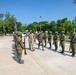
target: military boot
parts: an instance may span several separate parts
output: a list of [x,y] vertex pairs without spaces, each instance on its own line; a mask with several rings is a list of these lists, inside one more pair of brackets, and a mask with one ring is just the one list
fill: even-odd
[[19,59],[19,64],[23,64],[25,62],[23,60]]
[[38,46],[38,49],[40,49],[40,46]]
[[75,57],[75,55],[72,55],[72,57]]
[[44,51],[44,48],[42,48],[42,51]]
[[35,51],[35,49],[30,50],[33,51]]

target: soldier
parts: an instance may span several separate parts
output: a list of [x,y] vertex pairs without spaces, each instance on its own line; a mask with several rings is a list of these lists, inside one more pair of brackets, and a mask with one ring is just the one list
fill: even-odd
[[76,34],[75,31],[72,35],[71,41],[71,45],[72,53],[72,57],[75,57],[76,45]]
[[15,31],[13,36],[14,36],[15,47],[18,54],[17,47],[17,40],[16,39],[17,35],[17,31]]
[[53,43],[55,46],[55,52],[57,50],[58,46],[58,32],[56,31],[54,36],[53,39]]
[[60,37],[60,45],[62,49],[61,53],[64,53],[65,45],[65,38],[64,31],[62,31]]
[[42,45],[42,49],[44,52],[43,41],[43,32],[41,31],[39,32],[37,38],[38,36],[38,49],[40,49],[40,43]]
[[43,39],[44,37],[45,48],[48,40],[48,31],[45,31],[44,34]]
[[37,38],[38,32],[36,30],[35,35],[34,43],[35,42],[36,44],[36,40]]
[[31,29],[30,32],[28,36],[29,45],[29,49],[32,51],[36,50],[34,48],[34,41],[35,37]]
[[17,35],[16,39],[17,43],[17,46],[18,56],[19,61],[20,65],[22,62],[21,58],[22,56],[22,52],[24,48],[21,38],[22,33],[20,32],[18,32]]
[[71,44],[72,32],[71,33],[68,39],[69,43],[70,41],[69,52],[71,49]]
[[52,38],[52,32],[50,30],[48,37],[48,41],[50,46],[49,49],[51,48],[51,44]]

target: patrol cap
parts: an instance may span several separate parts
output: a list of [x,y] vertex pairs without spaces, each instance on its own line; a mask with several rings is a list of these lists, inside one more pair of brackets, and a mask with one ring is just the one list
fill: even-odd
[[48,33],[52,33],[52,31],[51,31]]
[[57,30],[55,33],[58,34]]
[[17,35],[21,36],[23,34],[21,32],[17,32]]
[[32,30],[29,31],[32,32]]
[[48,31],[45,31],[45,33],[48,33]]
[[63,30],[61,33],[65,33]]
[[18,31],[14,31],[14,34],[18,33],[16,32]]

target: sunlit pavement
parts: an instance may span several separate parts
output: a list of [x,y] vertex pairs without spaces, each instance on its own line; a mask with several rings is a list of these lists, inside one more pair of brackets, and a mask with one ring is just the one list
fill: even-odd
[[2,36],[4,37],[0,37],[0,75],[76,75],[76,57],[71,57],[72,54],[69,51],[69,44],[66,44],[66,46],[64,54],[62,54],[60,53],[61,49],[60,45],[59,47],[58,45],[58,50],[56,51],[54,51],[54,45],[52,45],[52,49],[48,49],[49,47],[49,45],[46,45],[48,46],[44,48],[45,50],[46,51],[42,51],[40,47],[40,51],[38,48],[37,41],[36,42],[34,45],[35,49],[35,51],[33,52],[29,50],[28,45],[28,39],[26,39],[26,45],[27,55],[24,55],[24,50],[23,53],[22,58],[24,61],[24,63],[22,64],[20,64],[17,62],[18,60],[16,56],[17,55],[15,49],[14,45],[13,38],[12,36]]

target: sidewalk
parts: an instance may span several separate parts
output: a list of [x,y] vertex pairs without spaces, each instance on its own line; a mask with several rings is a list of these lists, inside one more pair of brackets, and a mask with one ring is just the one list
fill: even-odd
[[71,53],[69,53],[69,45],[66,45],[66,47],[64,55],[58,52],[62,51],[61,50],[61,47],[58,47],[58,51],[56,53],[53,49],[55,48],[54,47],[52,44],[52,49],[49,49],[48,48],[48,44],[46,49],[45,47],[45,51],[44,51],[37,49],[37,42],[35,45],[35,51],[33,52],[28,49],[28,40],[26,40],[27,56],[26,54],[25,56],[23,51],[22,59],[24,60],[24,64],[18,64],[17,62],[18,58],[17,60],[15,49],[14,46],[14,42],[12,41],[13,37],[11,36],[6,36],[2,38],[0,38],[0,75],[76,75],[76,57],[72,58],[74,57],[71,57]]

